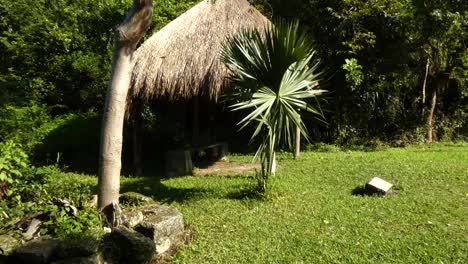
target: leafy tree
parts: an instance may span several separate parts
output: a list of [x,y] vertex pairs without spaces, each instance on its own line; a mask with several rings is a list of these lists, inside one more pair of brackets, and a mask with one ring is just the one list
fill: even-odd
[[[114,31],[116,27],[124,18],[131,0],[78,0],[74,1],[64,0],[0,0],[0,77],[0,104],[5,103],[29,104],[31,100],[49,106],[53,114],[60,114],[72,111],[86,111],[91,108],[102,109],[104,102],[104,94],[110,77]],[[155,5],[160,7],[153,18],[154,24],[150,31],[159,29],[197,2],[192,0],[156,0]]]
[[468,8],[465,1],[455,0],[443,1],[439,0],[431,1],[413,0],[415,27],[411,32],[415,39],[419,45],[418,54],[422,61],[426,61],[426,71],[424,77],[424,84],[422,88],[422,104],[426,103],[426,94],[430,94],[429,107],[429,111],[427,115],[427,136],[426,141],[430,144],[433,140],[435,111],[437,103],[437,95],[443,93],[449,88],[451,79],[455,78],[466,84],[468,64],[468,22],[466,18],[468,17]]
[[255,124],[256,127],[251,139],[259,137],[261,142],[255,157],[261,160],[262,169],[259,178],[259,186],[261,191],[265,191],[269,176],[274,173],[275,153],[281,143],[285,143],[291,146],[294,128],[299,127],[303,136],[308,138],[308,134],[300,115],[299,111],[303,110],[311,112],[321,116],[321,111],[310,104],[307,100],[320,94],[325,91],[316,89],[319,84],[319,79],[322,73],[317,71],[319,61],[315,59],[312,44],[303,32],[299,32],[298,23],[288,24],[284,22],[279,22],[262,31],[258,30],[244,31],[229,41],[225,48],[224,55],[224,60],[231,73],[231,77],[235,87],[235,102],[230,107],[234,111],[247,109],[251,111],[239,123],[243,128],[250,124]]
[[[330,139],[343,143],[352,142],[354,138],[363,138],[382,137],[389,139],[407,133],[413,133],[417,128],[425,126],[426,119],[421,118],[421,92],[428,55],[425,50],[430,51],[429,42],[444,46],[440,53],[443,57],[462,58],[466,58],[466,10],[466,4],[460,0],[441,1],[405,0],[381,0],[371,1],[349,0],[314,0],[306,1],[294,0],[290,1],[280,0],[261,1],[257,3],[263,3],[266,11],[271,5],[274,15],[290,19],[298,18],[310,29],[320,57],[326,61],[333,75],[329,89],[332,98],[330,108],[334,110],[326,116],[330,123],[331,134],[325,128],[323,132]],[[438,105],[440,119],[444,125],[453,121],[449,126],[466,126],[466,110],[460,110],[459,104],[466,104],[466,67],[458,63],[450,77],[449,86],[440,101],[446,103]],[[430,74],[427,81],[428,95],[434,82],[436,74]]]
[[111,28],[115,25],[115,16],[110,15],[115,6],[111,1],[93,1],[89,0],[71,1],[60,0],[56,1],[37,1],[27,0],[9,1],[3,0],[0,4],[2,15],[0,19],[0,53],[2,57],[2,64],[0,68],[0,81],[5,88],[8,98],[18,101],[26,101],[33,100],[45,103],[56,108],[58,113],[67,111],[93,107],[102,99],[102,90],[108,77],[107,69],[110,65],[109,55],[106,51],[112,38]]

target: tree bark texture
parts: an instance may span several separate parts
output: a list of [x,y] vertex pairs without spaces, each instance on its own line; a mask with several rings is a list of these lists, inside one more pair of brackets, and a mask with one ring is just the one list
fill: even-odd
[[430,104],[430,110],[429,114],[427,118],[427,137],[426,142],[428,143],[432,143],[433,141],[433,120],[436,106],[437,98],[437,92],[435,88],[432,93]]
[[434,140],[434,119],[437,102],[437,94],[442,92],[449,86],[450,77],[453,67],[447,67],[446,71],[439,72],[434,79],[432,90],[429,113],[427,119],[427,133],[426,142],[431,144]]
[[[428,57],[426,64],[426,73],[424,74],[424,78],[422,90],[422,103],[423,107],[426,102],[426,91],[427,77],[429,74],[429,65],[430,61]],[[424,107],[423,108],[424,110]]]
[[[153,11],[153,0],[134,0],[132,6],[125,19],[116,30],[115,34],[114,53],[112,71],[109,86],[107,91],[103,116],[101,136],[99,176],[98,187],[98,205],[100,211],[109,212],[113,210],[103,210],[107,207],[115,207],[118,203],[120,183],[121,162],[124,116],[125,112],[127,95],[130,85],[132,65],[132,56],[140,39],[141,39],[151,23]],[[108,223],[114,223],[116,219],[112,219],[112,213],[104,213]]]

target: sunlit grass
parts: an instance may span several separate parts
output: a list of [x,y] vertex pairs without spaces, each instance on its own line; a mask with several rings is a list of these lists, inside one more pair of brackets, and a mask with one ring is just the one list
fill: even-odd
[[[310,152],[302,153],[300,160],[294,161],[289,153],[279,155],[279,171],[266,198],[260,199],[251,192],[256,184],[252,175],[195,177],[191,176],[159,180],[155,178],[129,178],[122,181],[122,189],[138,191],[170,204],[182,211],[186,221],[195,231],[195,237],[191,244],[185,247],[175,258],[175,263],[468,263],[468,144],[411,147],[396,149],[392,148],[376,151],[354,151]],[[363,185],[375,175],[395,184],[395,192],[385,197],[351,195],[354,189]],[[244,156],[233,156],[234,161],[248,161],[252,157]]]

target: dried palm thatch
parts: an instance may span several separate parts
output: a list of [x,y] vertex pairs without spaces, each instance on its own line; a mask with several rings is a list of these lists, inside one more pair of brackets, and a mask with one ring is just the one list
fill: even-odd
[[130,98],[140,98],[147,101],[153,99],[186,100],[199,95],[215,100],[228,85],[227,77],[228,71],[221,60],[221,53],[223,44],[228,38],[244,28],[263,28],[270,22],[263,15],[245,0],[204,0],[186,12],[149,38],[136,52],[134,56],[135,63],[132,75],[132,86],[129,94]]

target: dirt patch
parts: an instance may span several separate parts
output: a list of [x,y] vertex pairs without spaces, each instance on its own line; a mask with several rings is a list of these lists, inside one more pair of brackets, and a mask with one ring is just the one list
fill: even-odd
[[238,163],[222,161],[218,161],[206,166],[199,166],[198,168],[194,168],[193,173],[194,176],[207,176],[211,175],[224,176],[230,176],[246,174],[255,173],[256,169],[258,172],[260,169],[260,164],[252,163]]

